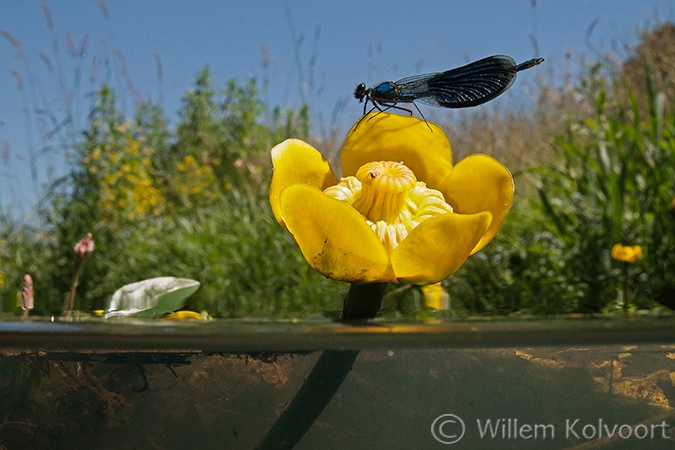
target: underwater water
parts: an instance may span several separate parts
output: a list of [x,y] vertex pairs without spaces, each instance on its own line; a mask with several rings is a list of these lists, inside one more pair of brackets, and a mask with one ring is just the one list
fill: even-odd
[[313,449],[482,449],[590,449],[675,448],[675,318],[570,319],[416,323],[383,323],[356,326],[329,322],[266,322],[222,321],[181,323],[158,320],[66,323],[0,321],[0,449],[46,448],[51,449],[252,449],[256,448]]

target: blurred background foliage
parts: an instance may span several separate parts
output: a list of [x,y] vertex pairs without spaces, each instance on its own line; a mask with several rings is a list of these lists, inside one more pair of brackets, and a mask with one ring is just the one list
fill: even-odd
[[[114,291],[125,284],[157,276],[188,277],[203,283],[187,307],[219,317],[300,317],[340,310],[347,285],[320,277],[307,265],[292,238],[274,220],[267,198],[271,174],[270,149],[288,136],[305,139],[335,161],[334,143],[312,134],[312,115],[307,106],[296,109],[271,109],[260,100],[256,81],[217,83],[205,67],[184,97],[176,126],[168,127],[165,112],[157,105],[139,101],[132,116],[122,114],[117,94],[105,83],[91,96],[92,104],[84,130],[59,129],[71,166],[69,174],[47,187],[39,209],[39,226],[9,220],[0,209],[0,295],[6,311],[14,311],[24,272],[33,276],[38,314],[59,314],[73,275],[73,245],[91,231],[97,248],[82,266],[76,310],[102,309]],[[619,310],[627,291],[633,311],[657,311],[666,306],[675,307],[675,220],[667,212],[675,194],[675,24],[665,23],[644,32],[623,62],[608,54],[586,62],[584,71],[554,85],[540,71],[537,85],[530,94],[532,103],[506,109],[480,108],[453,121],[440,121],[452,142],[456,160],[474,152],[491,153],[514,172],[517,189],[516,201],[500,234],[481,252],[471,257],[460,270],[442,283],[450,297],[449,315],[504,314],[608,313]],[[413,317],[426,314],[421,290],[413,286],[391,286],[385,301],[385,315]],[[643,246],[644,257],[626,269],[609,255],[614,243]],[[627,279],[626,292],[619,287]]]

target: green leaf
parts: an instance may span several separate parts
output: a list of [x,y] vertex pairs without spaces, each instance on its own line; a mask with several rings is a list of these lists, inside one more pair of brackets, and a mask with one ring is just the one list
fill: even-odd
[[126,285],[119,289],[114,293],[107,311],[104,317],[106,318],[125,316],[140,318],[152,317],[174,311],[182,307],[185,303],[186,298],[195,292],[200,286],[199,282],[191,279],[170,277],[157,277]]

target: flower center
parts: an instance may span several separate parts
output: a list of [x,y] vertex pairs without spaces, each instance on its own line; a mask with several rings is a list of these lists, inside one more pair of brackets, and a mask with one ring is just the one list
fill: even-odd
[[390,252],[407,236],[409,232],[423,221],[436,215],[452,212],[452,207],[446,203],[441,192],[426,187],[425,183],[418,182],[413,172],[401,162],[382,161],[368,163],[360,167],[355,176],[343,178],[337,185],[327,188],[323,193],[348,203],[363,215],[367,222],[379,237],[386,249]]
[[373,222],[382,221],[393,224],[397,221],[405,202],[407,192],[415,186],[417,180],[413,172],[401,163],[388,161],[384,162],[371,162],[360,167],[356,174],[357,180],[361,182],[362,189],[352,205],[356,209],[368,219]]

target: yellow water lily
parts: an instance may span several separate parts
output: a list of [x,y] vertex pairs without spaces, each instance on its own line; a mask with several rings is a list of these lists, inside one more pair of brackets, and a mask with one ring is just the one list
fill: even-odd
[[275,146],[271,152],[274,169],[270,190],[270,201],[275,218],[293,235],[310,266],[327,277],[352,283],[407,282],[422,284],[436,283],[457,270],[469,256],[484,247],[500,229],[510,208],[514,193],[513,179],[508,169],[492,157],[480,154],[471,155],[453,166],[450,143],[440,127],[415,118],[385,113],[371,113],[349,132],[341,153],[343,178],[337,179],[324,157],[310,145],[298,139],[289,139]]
[[613,259],[620,261],[629,263],[633,263],[642,257],[642,248],[640,245],[630,246],[625,246],[617,242],[613,247],[611,251],[611,255]]

